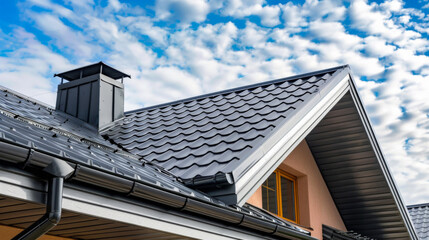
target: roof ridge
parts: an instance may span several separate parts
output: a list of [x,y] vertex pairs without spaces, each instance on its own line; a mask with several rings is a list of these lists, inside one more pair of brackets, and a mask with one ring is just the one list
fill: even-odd
[[428,203],[424,203],[409,205],[407,207],[408,209],[413,208],[421,207],[425,206],[429,207],[429,201]]
[[176,104],[193,101],[194,100],[206,98],[212,96],[221,95],[246,89],[259,87],[276,83],[284,81],[284,82],[289,81],[298,80],[298,79],[326,73],[338,70],[342,68],[347,68],[350,66],[347,64],[331,68],[319,70],[307,73],[276,79],[262,82],[243,86],[224,90],[213,92],[182,99],[169,102],[141,108],[125,112],[126,115],[140,112],[152,109],[154,109]]

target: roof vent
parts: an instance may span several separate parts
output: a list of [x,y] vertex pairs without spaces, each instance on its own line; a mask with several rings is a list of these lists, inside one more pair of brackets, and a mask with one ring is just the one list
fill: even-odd
[[130,76],[115,69],[101,62],[94,64],[54,75],[61,78],[61,83],[58,87],[56,105],[56,109],[78,118],[94,126],[99,130],[105,127],[110,123],[124,116],[124,91],[123,78]]

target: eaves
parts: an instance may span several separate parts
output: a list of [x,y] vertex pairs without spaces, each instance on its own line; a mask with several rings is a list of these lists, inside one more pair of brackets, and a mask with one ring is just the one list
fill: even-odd
[[[18,141],[7,138],[4,134],[0,134],[0,158],[5,166],[12,166],[11,169],[24,168],[21,172],[38,173],[38,169],[45,167],[54,159],[62,159],[71,165],[75,170],[74,174],[66,181],[78,183],[70,197],[83,196],[79,192],[82,183],[97,187],[103,192],[113,192],[125,199],[133,198],[151,201],[169,208],[178,216],[184,213],[203,217],[210,223],[220,222],[237,227],[243,232],[257,232],[259,236],[276,237],[285,237],[297,239],[314,239],[308,233],[297,228],[292,227],[272,218],[261,216],[246,212],[243,208],[227,206],[223,203],[191,189],[184,187],[165,176],[159,182],[154,179],[137,179],[119,172],[110,172],[97,168],[82,161],[77,160],[63,154],[58,155],[36,147],[29,141],[27,145],[22,141]],[[21,194],[23,199],[31,200],[31,194],[26,193],[27,189],[41,184],[39,179],[33,177],[32,179],[26,178],[17,181],[18,175],[7,177],[5,173],[1,173],[1,182],[6,185],[0,188],[3,195],[17,197]],[[80,198],[80,202],[90,202],[97,206],[94,211],[100,214],[100,217],[106,217],[102,211],[96,210],[103,207],[108,199],[104,198],[92,201],[90,195]],[[82,211],[83,207],[73,201],[71,211]],[[178,187],[170,188],[163,186],[169,181]],[[4,123],[18,120],[3,118]],[[133,211],[129,211],[123,216],[131,217]],[[109,207],[122,209],[121,204]],[[38,192],[43,194],[44,189],[39,187]],[[110,217],[116,217],[115,213]],[[17,124],[20,122],[12,122]]]

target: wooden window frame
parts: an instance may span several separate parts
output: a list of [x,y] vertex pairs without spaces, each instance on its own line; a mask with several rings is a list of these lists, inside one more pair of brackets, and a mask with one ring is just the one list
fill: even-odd
[[[298,198],[297,179],[295,176],[291,175],[280,169],[276,169],[273,173],[276,173],[276,184],[277,204],[277,213],[276,215],[284,219],[297,224],[299,223]],[[295,220],[290,219],[283,217],[282,199],[281,188],[281,177],[283,177],[293,182],[294,189],[294,193],[295,213]]]

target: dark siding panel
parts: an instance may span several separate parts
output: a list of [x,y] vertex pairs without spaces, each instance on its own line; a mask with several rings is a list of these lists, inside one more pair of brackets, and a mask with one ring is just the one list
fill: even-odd
[[88,121],[89,115],[90,102],[91,92],[91,83],[87,83],[79,86],[79,101],[78,118],[84,121]]
[[103,81],[100,81],[100,108],[104,111],[100,111],[99,120],[99,126],[102,126],[106,124],[111,122],[113,117],[113,90],[114,86],[110,84]]
[[124,115],[124,89],[121,89],[117,87],[115,87],[114,90],[114,114],[113,119],[115,120],[123,117]]
[[64,112],[65,112],[67,97],[67,90],[61,90],[61,98],[60,102],[59,109],[60,110]]
[[77,102],[78,96],[78,87],[74,87],[69,89],[68,89],[66,109],[66,113],[71,114],[69,115],[76,116],[77,114],[77,108],[78,100]]
[[99,101],[96,99],[99,99],[99,81],[94,81],[96,82],[92,82],[91,96],[91,100],[89,118],[89,123],[93,125],[98,126],[98,122],[99,120],[98,116],[99,108]]

